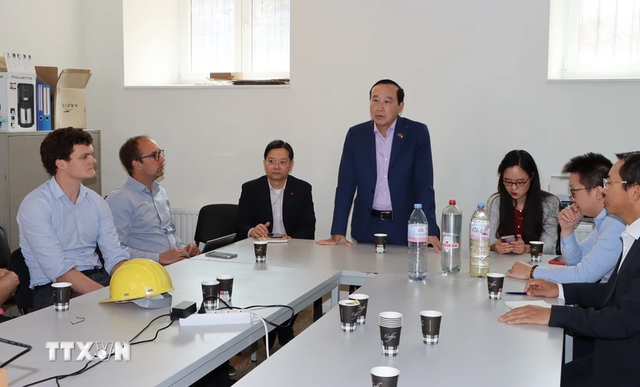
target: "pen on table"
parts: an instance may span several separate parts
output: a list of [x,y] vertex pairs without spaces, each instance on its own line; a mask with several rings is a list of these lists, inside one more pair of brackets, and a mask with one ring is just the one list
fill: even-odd
[[527,295],[527,293],[525,292],[505,292],[505,294],[510,295]]

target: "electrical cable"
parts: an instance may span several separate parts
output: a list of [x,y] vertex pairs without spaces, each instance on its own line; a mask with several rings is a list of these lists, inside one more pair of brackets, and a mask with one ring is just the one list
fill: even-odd
[[[269,343],[269,334],[267,326],[264,318],[253,312],[249,312],[253,319],[254,318],[258,318],[262,323],[264,327],[265,333],[265,343]],[[267,360],[270,356],[269,349],[269,345],[265,345],[266,353]]]
[[[28,387],[42,383],[51,380],[55,379],[57,387],[59,385],[59,381],[68,377],[80,375],[89,370],[102,363],[116,352],[112,351],[109,355],[102,358],[98,357],[96,353],[93,359],[85,364],[80,370],[67,374],[57,375],[22,386],[24,387]],[[174,320],[173,320],[166,326],[157,330],[153,339],[134,342],[133,341],[137,338],[157,320],[163,317],[171,317],[171,314],[164,314],[153,319],[128,342],[131,346],[152,341],[156,339],[159,332],[167,328],[173,324]],[[96,359],[99,362],[92,364]]]

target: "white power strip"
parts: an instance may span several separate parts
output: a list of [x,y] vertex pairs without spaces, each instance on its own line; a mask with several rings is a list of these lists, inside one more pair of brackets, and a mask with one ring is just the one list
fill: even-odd
[[194,314],[185,319],[179,319],[180,326],[202,326],[225,325],[246,324],[250,324],[252,319],[250,311],[236,309],[234,310],[216,310],[218,311],[202,314]]

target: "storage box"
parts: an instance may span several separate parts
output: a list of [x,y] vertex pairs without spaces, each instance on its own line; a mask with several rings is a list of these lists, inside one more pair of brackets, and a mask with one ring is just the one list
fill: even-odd
[[244,73],[238,72],[234,72],[232,73],[210,73],[209,78],[211,80],[226,80],[224,81],[240,80],[244,79],[243,74]]
[[55,98],[55,105],[54,116],[56,129],[65,127],[86,128],[86,111],[85,90],[91,76],[90,70],[76,69],[66,69],[61,72],[57,82]]
[[30,55],[17,53],[5,53],[5,57],[0,57],[0,131],[36,131],[36,101],[35,96],[36,76]]
[[53,129],[68,127],[86,128],[86,106],[85,93],[86,87],[91,76],[90,70],[82,69],[64,69],[58,76],[58,67],[36,66],[35,70],[37,74],[46,84],[50,85],[51,94],[53,100],[52,105],[54,108],[52,114]]

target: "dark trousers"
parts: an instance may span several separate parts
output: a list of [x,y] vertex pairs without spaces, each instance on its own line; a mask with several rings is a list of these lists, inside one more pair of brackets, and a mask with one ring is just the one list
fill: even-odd
[[229,362],[226,362],[221,365],[203,377],[192,385],[192,387],[228,387],[233,385],[236,381],[229,377]]
[[273,347],[277,335],[279,343],[282,347],[283,346],[293,339],[294,335],[293,326],[297,317],[297,314],[294,314],[292,318],[282,324],[285,325],[290,322],[290,326],[286,327],[282,327],[276,328],[269,334],[269,348]]
[[572,335],[573,339],[573,359],[576,360],[582,357],[593,354],[595,345],[595,339],[590,337],[586,337],[575,334]]
[[[38,310],[53,305],[53,289],[50,282],[49,284],[38,286],[35,287],[33,293],[33,304],[34,310]],[[99,269],[81,272],[94,281],[104,286],[109,286],[110,280],[109,274],[103,268]],[[71,294],[71,298],[81,295],[73,291]]]
[[322,298],[319,299],[315,301],[314,300],[313,311],[313,319],[314,323],[316,321],[323,316],[322,305]]
[[591,354],[572,361],[564,365],[562,369],[561,383],[561,387],[583,387],[594,386],[593,375],[592,371],[593,367],[593,359]]

